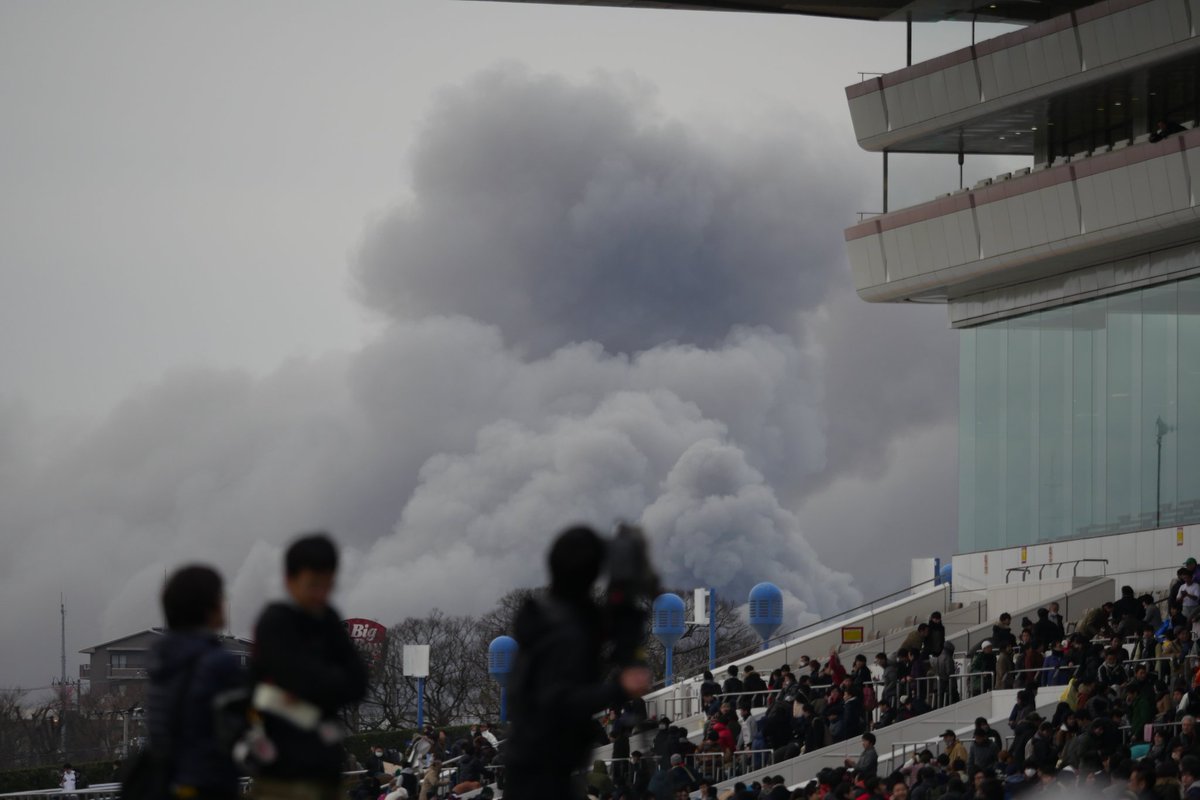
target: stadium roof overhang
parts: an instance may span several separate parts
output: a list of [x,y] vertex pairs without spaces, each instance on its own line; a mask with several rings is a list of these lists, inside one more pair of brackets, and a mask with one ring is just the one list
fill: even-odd
[[506,2],[526,2],[544,4],[720,11],[801,15],[866,20],[885,20],[904,21],[911,15],[911,20],[926,22],[952,20],[1025,24],[1050,18],[1090,4],[1096,0],[920,0],[502,0]]

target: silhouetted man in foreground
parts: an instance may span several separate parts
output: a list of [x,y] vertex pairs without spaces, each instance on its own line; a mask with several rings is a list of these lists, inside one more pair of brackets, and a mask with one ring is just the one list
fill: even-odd
[[257,622],[252,675],[256,683],[251,704],[261,719],[267,744],[258,751],[258,776],[253,785],[257,800],[336,800],[339,796],[342,726],[336,715],[340,708],[360,700],[366,689],[367,671],[329,600],[334,587],[339,555],[331,539],[322,533],[297,538],[285,553],[285,579],[288,601],[269,604]]
[[508,747],[506,795],[523,800],[567,800],[584,797],[583,781],[573,782],[572,773],[587,765],[593,743],[588,722],[593,714],[640,696],[649,690],[650,675],[646,667],[628,666],[605,679],[600,651],[608,636],[604,615],[592,598],[592,588],[606,561],[607,545],[591,528],[575,527],[561,533],[549,552],[550,587],[545,596],[527,601],[518,613],[514,627],[519,649],[509,683],[512,732]]

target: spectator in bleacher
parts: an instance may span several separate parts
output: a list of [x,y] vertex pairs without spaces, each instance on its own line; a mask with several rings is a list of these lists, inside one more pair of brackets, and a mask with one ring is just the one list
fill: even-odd
[[1126,585],[1121,587],[1121,596],[1116,602],[1114,606],[1114,617],[1118,622],[1128,616],[1137,619],[1139,622],[1144,614],[1144,610],[1139,598],[1135,594],[1132,586]]
[[1087,641],[1100,636],[1111,636],[1113,632],[1110,625],[1111,617],[1114,607],[1114,603],[1110,601],[1105,603],[1100,607],[1088,611],[1078,625],[1075,633]]
[[1130,659],[1136,661],[1145,661],[1159,657],[1159,644],[1155,636],[1155,627],[1143,622],[1140,638],[1133,645],[1130,654]]
[[1143,624],[1148,625],[1155,631],[1162,624],[1162,615],[1160,607],[1151,594],[1143,594],[1140,599],[1143,609],[1143,615],[1142,620]]
[[1135,667],[1133,677],[1123,688],[1129,721],[1134,742],[1145,742],[1144,726],[1152,721],[1155,713],[1155,704],[1156,696],[1154,687],[1149,677],[1147,664],[1139,664]]
[[975,695],[985,691],[989,691],[993,688],[997,661],[997,657],[991,640],[984,640],[972,660],[968,671],[974,675],[971,679],[971,694]]
[[1176,598],[1180,604],[1182,613],[1188,621],[1193,621],[1200,610],[1200,584],[1196,581],[1193,572],[1187,571],[1181,576],[1183,581],[1178,590]]
[[1058,752],[1056,748],[1054,735],[1055,731],[1053,724],[1044,720],[1039,726],[1037,732],[1031,742],[1027,745],[1026,758],[1027,765],[1031,763],[1035,766],[1046,764],[1053,765],[1057,760]]
[[1054,623],[1064,630],[1064,637],[1065,635],[1065,621],[1060,611],[1059,602],[1053,601],[1048,603],[1049,619]]
[[1200,800],[1200,758],[1192,754],[1181,759],[1179,767],[1182,787],[1184,787],[1184,800]]
[[670,761],[669,779],[672,789],[676,791],[684,787],[690,791],[695,789],[699,781],[699,777],[685,762],[683,756],[677,753],[671,756]]
[[[744,670],[743,683],[743,692],[766,692],[767,686],[761,677],[755,670],[753,666],[747,665]],[[751,698],[760,703],[762,702],[762,696]]]
[[442,763],[439,759],[431,761],[422,778],[418,800],[432,800],[436,797],[440,780],[440,775]]
[[1066,684],[1070,677],[1069,671],[1065,667],[1065,662],[1063,650],[1067,644],[1065,640],[1061,642],[1052,643],[1043,659],[1042,671],[1039,676],[1039,684],[1045,686],[1057,686]]
[[1013,688],[1011,673],[1015,667],[1012,650],[1014,646],[1006,641],[995,648],[995,658],[996,656],[993,687],[1004,689]]
[[592,770],[586,774],[586,782],[589,789],[593,791],[599,796],[612,792],[614,788],[614,784],[609,774],[604,760],[594,760]]
[[1024,641],[1017,657],[1016,667],[1019,672],[1018,683],[1023,684],[1032,681],[1040,681],[1042,675],[1041,670],[1044,664],[1043,649],[1031,641]]
[[1026,754],[1026,746],[1035,736],[1043,720],[1037,712],[1031,710],[1024,714],[1013,728],[1014,733],[1012,743],[1009,749],[1010,762],[1013,767],[1019,770],[1024,768],[1024,762]]
[[630,757],[628,775],[628,783],[633,791],[634,796],[640,798],[644,796],[647,790],[652,773],[653,765],[644,758],[641,751],[636,750],[631,752]]
[[968,749],[967,769],[970,774],[976,771],[990,772],[997,766],[1000,748],[998,743],[990,737],[988,731],[982,728],[976,728],[971,745]]
[[901,649],[907,651],[919,651],[924,647],[929,631],[929,627],[927,623],[920,623],[917,628],[910,632],[903,641],[901,645]]
[[862,751],[857,760],[845,759],[845,766],[854,768],[856,779],[862,778],[866,779],[876,777],[878,766],[878,755],[875,749],[876,737],[871,733],[867,732],[862,735],[860,740]]
[[1150,133],[1149,142],[1158,142],[1172,135],[1184,132],[1188,130],[1178,123],[1166,120],[1160,120],[1155,125],[1154,130]]
[[946,639],[946,632],[942,620],[941,612],[933,610],[928,621],[928,634],[925,640],[925,654],[932,659],[941,655]]
[[1123,684],[1129,679],[1120,657],[1122,651],[1115,647],[1109,647],[1105,652],[1104,661],[1100,666],[1097,672],[1097,680],[1101,687],[1106,690]]
[[660,763],[665,763],[670,754],[670,743],[673,738],[670,725],[671,721],[668,717],[664,717],[659,720],[658,729],[652,744],[652,751],[658,758]]
[[993,644],[996,648],[1000,648],[1005,641],[1015,645],[1016,641],[1016,637],[1011,628],[1011,614],[1004,612],[999,617],[997,623],[993,625],[992,634],[990,638]]
[[1170,749],[1173,750],[1178,747],[1182,747],[1185,755],[1200,757],[1200,738],[1197,734],[1195,719],[1192,715],[1184,715],[1181,720],[1180,728],[1170,744]]
[[948,757],[951,764],[956,760],[961,759],[966,762],[968,757],[967,748],[958,740],[956,732],[950,728],[943,732],[942,737],[944,752]]
[[860,687],[871,682],[872,678],[871,672],[867,664],[866,656],[863,654],[857,654],[854,659],[848,675],[854,684]]
[[907,800],[909,796],[908,793],[908,787],[903,777],[893,775],[887,780],[890,800]]
[[1044,650],[1049,649],[1055,644],[1061,641],[1065,635],[1061,623],[1054,622],[1050,617],[1049,608],[1041,607],[1036,612],[1038,619],[1033,628],[1033,638],[1037,645]]
[[737,667],[731,665],[727,671],[727,677],[723,684],[722,688],[723,694],[740,694],[743,690],[743,684],[738,675],[738,671]]
[[820,715],[816,714],[812,705],[807,703],[802,706],[802,714],[803,724],[796,730],[803,745],[805,753],[810,753],[820,749],[832,743],[832,737],[825,721]]
[[[730,732],[733,740],[736,741],[737,737],[740,733],[740,724],[733,704],[730,699],[726,698],[721,703],[717,712],[712,718],[712,723],[709,727],[720,724]],[[743,696],[739,701],[747,698]]]

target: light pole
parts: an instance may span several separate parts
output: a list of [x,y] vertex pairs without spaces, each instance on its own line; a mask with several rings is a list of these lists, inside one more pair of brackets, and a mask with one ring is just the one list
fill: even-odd
[[1174,426],[1166,424],[1160,415],[1156,420],[1157,467],[1156,472],[1156,528],[1161,527],[1161,482],[1162,452],[1163,438],[1169,433],[1175,430]]
[[430,645],[404,645],[402,655],[405,677],[417,677],[417,726],[420,731],[424,726],[424,690],[425,680],[430,672]]

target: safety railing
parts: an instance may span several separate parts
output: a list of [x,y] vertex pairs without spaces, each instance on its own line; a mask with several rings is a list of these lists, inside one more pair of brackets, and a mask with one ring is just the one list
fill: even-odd
[[[680,695],[662,698],[652,698],[646,701],[648,718],[668,717],[673,720],[685,719],[709,711],[704,706],[699,683],[679,686]],[[715,696],[718,704],[730,701],[735,708],[743,698],[751,698],[751,707],[758,708],[767,706],[781,690],[777,688],[750,692],[722,693]]]
[[[726,752],[698,752],[681,757],[681,764],[694,773],[697,778],[717,782],[734,779],[753,771],[772,765],[774,751],[766,749],[728,751]],[[609,776],[615,781],[628,780],[636,763],[630,758],[605,759],[605,763]],[[652,771],[658,769],[663,759],[654,755],[642,756],[641,761]],[[665,761],[666,766],[670,769],[670,761]]]
[[1039,581],[1043,579],[1045,569],[1049,567],[1055,567],[1055,579],[1060,578],[1062,567],[1066,565],[1072,565],[1072,577],[1078,577],[1078,569],[1080,564],[1087,563],[1103,563],[1105,567],[1104,574],[1107,574],[1108,559],[1098,558],[1083,558],[1056,562],[1051,562],[1035,565],[1020,566],[1008,568],[1005,575],[1005,583],[1008,584],[1013,573],[1022,573],[1022,583],[1026,580],[1032,569],[1037,568]]

